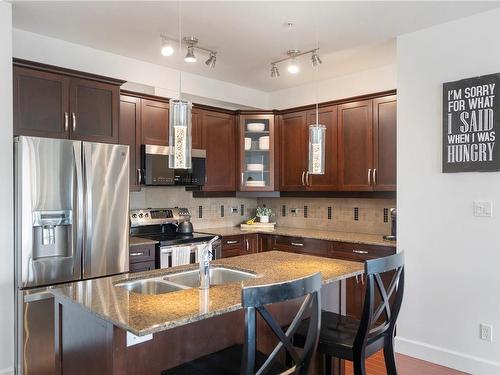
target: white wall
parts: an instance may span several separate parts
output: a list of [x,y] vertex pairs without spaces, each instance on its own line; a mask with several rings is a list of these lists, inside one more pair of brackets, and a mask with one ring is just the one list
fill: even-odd
[[[500,72],[500,51],[498,40],[500,33],[500,9],[401,36],[398,42],[398,248],[406,252],[407,278],[404,301],[398,327],[398,351],[430,360],[475,374],[500,374],[500,173],[471,173],[441,174],[442,126],[442,83],[474,76]],[[472,215],[473,200],[493,201],[495,215],[491,218],[477,218]],[[494,325],[492,344],[479,339],[479,322]]]
[[[0,249],[0,357],[0,374],[13,374],[14,352],[14,292],[13,273],[14,269],[13,262],[13,195],[11,179],[5,178],[0,185],[0,210],[5,217],[0,228],[0,237],[2,241]],[[12,21],[11,4],[0,0],[0,110],[0,176],[13,176],[12,115],[12,37],[11,30]]]
[[283,109],[296,107],[315,103],[316,101],[323,102],[379,92],[395,89],[397,73],[396,65],[388,65],[383,67],[357,72],[352,74],[341,76],[315,83],[308,84],[271,92],[269,102],[272,109]]
[[[179,71],[162,66],[126,57],[80,45],[14,28],[13,33],[13,53],[14,57],[25,59],[112,77],[155,87],[161,90],[162,94],[171,97],[176,97],[178,92]],[[182,73],[182,89],[183,93],[256,108],[268,108],[268,93],[234,84],[187,73]]]

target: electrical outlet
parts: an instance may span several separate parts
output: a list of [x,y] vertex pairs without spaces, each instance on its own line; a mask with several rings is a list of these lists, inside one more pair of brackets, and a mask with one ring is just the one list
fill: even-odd
[[489,201],[484,202],[474,201],[473,204],[473,213],[475,217],[492,217],[492,203],[493,202]]
[[231,207],[230,210],[231,213],[234,214],[238,214],[239,212],[237,207]]
[[485,324],[481,323],[480,326],[480,339],[485,341],[492,342],[493,340],[493,334],[492,329],[494,328],[490,325]]
[[298,208],[290,208],[290,212],[292,216],[297,216],[300,212],[301,210]]

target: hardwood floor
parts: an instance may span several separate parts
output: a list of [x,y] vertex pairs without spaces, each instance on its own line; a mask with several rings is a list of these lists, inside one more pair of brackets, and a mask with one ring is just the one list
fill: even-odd
[[[469,374],[438,365],[401,354],[396,354],[398,367],[398,373],[401,375],[469,375]],[[367,375],[386,375],[383,352],[378,352],[368,359],[366,363]],[[352,362],[346,361],[346,368],[345,375],[353,375]]]

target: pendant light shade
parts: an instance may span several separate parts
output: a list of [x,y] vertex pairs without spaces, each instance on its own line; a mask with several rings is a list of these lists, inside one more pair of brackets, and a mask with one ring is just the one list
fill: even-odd
[[176,169],[191,169],[191,158],[192,136],[191,130],[192,124],[191,119],[192,105],[189,101],[171,99],[170,102],[169,125],[169,168]]
[[325,174],[325,144],[326,126],[316,123],[309,126],[309,161],[308,170],[309,174]]

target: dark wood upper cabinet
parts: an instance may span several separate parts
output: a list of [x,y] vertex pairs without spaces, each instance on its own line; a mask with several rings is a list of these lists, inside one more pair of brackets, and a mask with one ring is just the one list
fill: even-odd
[[203,149],[204,147],[203,139],[202,116],[202,111],[197,108],[192,108],[192,149]]
[[374,161],[373,184],[375,191],[396,191],[396,154],[397,106],[396,95],[373,99],[373,106],[374,148]]
[[305,125],[307,121],[307,111],[301,111],[299,112],[287,113],[282,116],[280,131],[280,148],[281,152],[280,161],[280,190],[287,191],[297,191],[304,190],[306,186],[305,179],[305,174],[307,170],[308,146],[308,141],[307,128]]
[[13,76],[14,86],[14,135],[20,135],[56,138],[65,138],[95,142],[112,143],[118,143],[119,107],[119,88],[124,81],[44,64],[14,58]]
[[71,139],[108,143],[118,143],[119,107],[119,87],[114,85],[82,79],[72,78],[70,85],[70,125]]
[[339,189],[342,191],[368,191],[372,190],[373,153],[373,132],[372,109],[372,100],[366,100],[364,101],[355,102],[339,105],[338,109],[339,145],[338,155],[339,163]]
[[136,191],[140,190],[141,168],[140,160],[141,119],[141,99],[137,97],[122,95],[120,97],[120,113],[119,136],[119,144],[129,145],[130,149],[130,165],[130,191]]
[[202,122],[203,132],[203,140],[206,151],[206,182],[203,190],[208,191],[236,191],[236,180],[235,176],[236,172],[235,117],[234,115],[212,111],[203,110]]
[[168,146],[169,118],[169,105],[168,101],[162,102],[164,101],[142,99],[142,144],[159,145],[164,146]]
[[69,77],[47,72],[22,67],[14,66],[13,70],[14,96],[14,136],[20,135],[35,136],[55,138],[69,138]]
[[[338,178],[338,137],[337,114],[337,106],[327,106],[319,109],[318,118],[318,123],[326,126],[325,141],[325,173],[321,175],[309,175],[306,181],[308,191],[329,191],[336,190],[338,186],[337,180]],[[308,120],[307,125],[314,124],[316,123],[316,111],[308,111]],[[307,138],[307,142],[309,142],[308,137]]]

